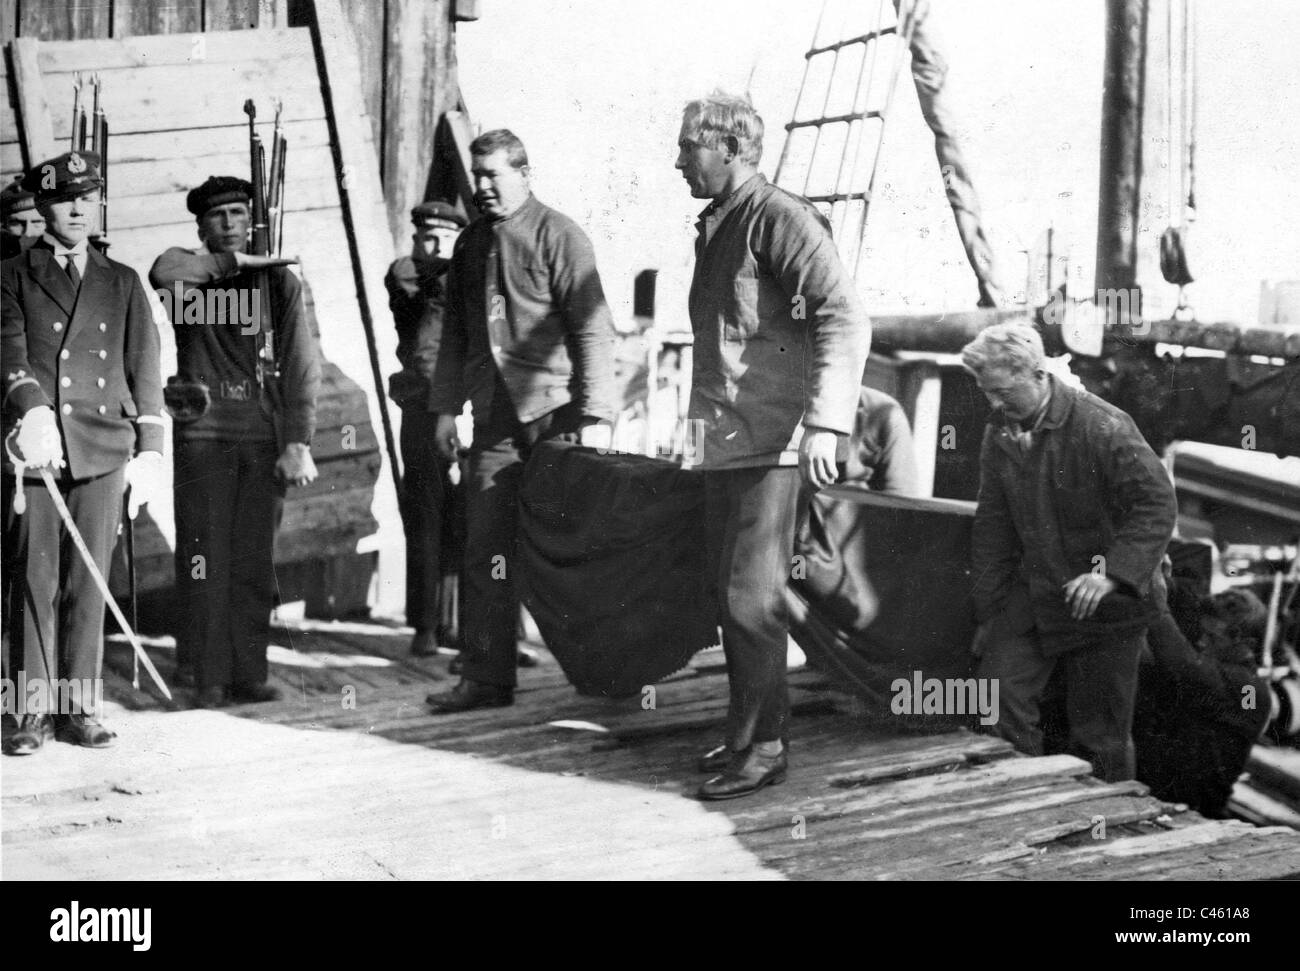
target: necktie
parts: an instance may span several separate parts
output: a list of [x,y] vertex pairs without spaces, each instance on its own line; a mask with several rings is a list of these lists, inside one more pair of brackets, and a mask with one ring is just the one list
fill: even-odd
[[66,261],[65,270],[70,280],[75,291],[79,292],[82,278],[80,273],[77,268],[74,256],[68,253],[65,257]]

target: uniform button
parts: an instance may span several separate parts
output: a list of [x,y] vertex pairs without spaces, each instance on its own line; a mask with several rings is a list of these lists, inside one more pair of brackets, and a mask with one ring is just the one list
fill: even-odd
[[64,404],[61,410],[64,415],[71,414],[72,410],[72,406],[69,404]]
[[107,351],[102,349],[98,351],[98,355],[101,360],[106,359],[107,355]]
[[60,359],[65,360],[69,359],[70,353],[68,349],[63,349],[60,354]]
[[500,354],[502,349],[499,345],[493,347],[492,350],[494,354]]
[[104,388],[106,383],[105,379],[101,377],[102,378],[98,378],[96,384],[98,388]]
[[98,326],[100,332],[106,332],[107,328],[107,324],[105,322],[101,322]]
[[62,387],[66,388],[71,386],[71,381],[70,377],[65,377],[61,378],[60,383]]
[[98,414],[102,415],[106,414],[106,406],[100,405],[97,409]]
[[52,325],[52,329],[56,332],[61,332],[64,326],[62,322],[55,321]]

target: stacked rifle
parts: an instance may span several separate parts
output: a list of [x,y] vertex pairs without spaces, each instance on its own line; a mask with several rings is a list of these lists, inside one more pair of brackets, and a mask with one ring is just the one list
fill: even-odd
[[98,248],[105,251],[108,247],[108,189],[109,183],[108,146],[109,130],[106,116],[101,104],[101,79],[97,72],[90,82],[93,93],[93,104],[89,117],[82,94],[85,85],[81,73],[74,74],[74,95],[72,125],[69,149],[76,152],[92,151],[99,156],[100,175],[103,183],[100,195],[100,215],[98,231],[90,240]]
[[[249,249],[252,255],[269,256],[274,241],[274,256],[280,256],[283,240],[283,201],[285,165],[287,146],[281,121],[282,102],[275,101],[275,119],[269,173],[263,141],[256,129],[256,107],[252,99],[246,99],[243,108],[249,119],[249,133],[252,198],[251,204],[252,230]],[[262,302],[261,346],[258,363],[258,383],[274,398],[280,371],[274,345],[274,329],[264,276],[258,286]]]
[[283,103],[275,101],[275,116],[270,163],[268,170],[264,144],[255,127],[256,109],[253,99],[247,99],[243,108],[249,119],[251,183],[253,187],[252,213],[253,227],[250,251],[255,255],[272,255],[272,244],[276,256],[280,255],[283,242],[283,203],[285,164],[287,145],[281,121]]

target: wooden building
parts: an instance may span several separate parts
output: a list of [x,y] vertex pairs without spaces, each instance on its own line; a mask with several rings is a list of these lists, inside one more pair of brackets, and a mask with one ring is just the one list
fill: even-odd
[[[310,613],[336,615],[370,604],[400,610],[404,565],[393,472],[399,412],[383,400],[387,375],[399,367],[382,278],[395,252],[408,245],[408,208],[453,170],[429,157],[441,114],[460,105],[454,58],[454,20],[475,17],[474,4],[440,0],[2,0],[0,13],[5,99],[0,105],[0,175],[5,181],[70,144],[74,77],[100,75],[110,131],[109,236],[112,256],[146,274],[153,259],[167,246],[196,244],[194,221],[183,205],[186,191],[211,174],[247,174],[246,97],[255,100],[267,144],[275,100],[283,101],[288,153],[284,253],[301,256],[300,274],[309,282],[326,370],[313,449],[321,474],[314,485],[291,490],[275,556],[282,601],[305,599]],[[165,601],[172,582],[170,494],[137,524],[137,559],[143,593]],[[175,344],[162,318],[164,375],[175,372]]]

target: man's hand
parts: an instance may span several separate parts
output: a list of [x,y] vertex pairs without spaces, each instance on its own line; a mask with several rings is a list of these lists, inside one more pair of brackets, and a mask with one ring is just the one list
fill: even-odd
[[611,450],[612,442],[612,428],[609,423],[601,421],[583,426],[579,431],[579,442],[581,446],[593,448],[604,454]]
[[836,459],[837,435],[832,431],[821,428],[811,427],[806,429],[799,448],[799,468],[804,480],[815,489],[820,489],[833,484],[837,480]]
[[459,447],[459,441],[456,426],[456,416],[448,414],[439,414],[434,432],[435,446],[439,454],[446,460],[453,463],[457,461],[457,451]]
[[310,484],[317,476],[317,469],[311,456],[309,446],[302,443],[288,443],[275,465],[275,473],[287,483],[300,486]]
[[23,417],[17,432],[15,443],[25,464],[29,467],[51,466],[58,469],[64,465],[61,437],[54,411],[49,406],[38,406],[29,410]]
[[156,451],[145,451],[131,459],[125,470],[125,478],[128,491],[128,519],[136,520],[140,508],[150,502],[161,488],[164,464],[163,455]]
[[1117,589],[1117,583],[1104,575],[1089,572],[1079,575],[1063,586],[1066,602],[1070,605],[1072,619],[1081,620],[1091,617],[1103,598]]
[[299,260],[295,257],[276,257],[250,254],[240,251],[234,251],[236,265],[243,269],[259,269],[273,267],[281,267],[298,264]]

